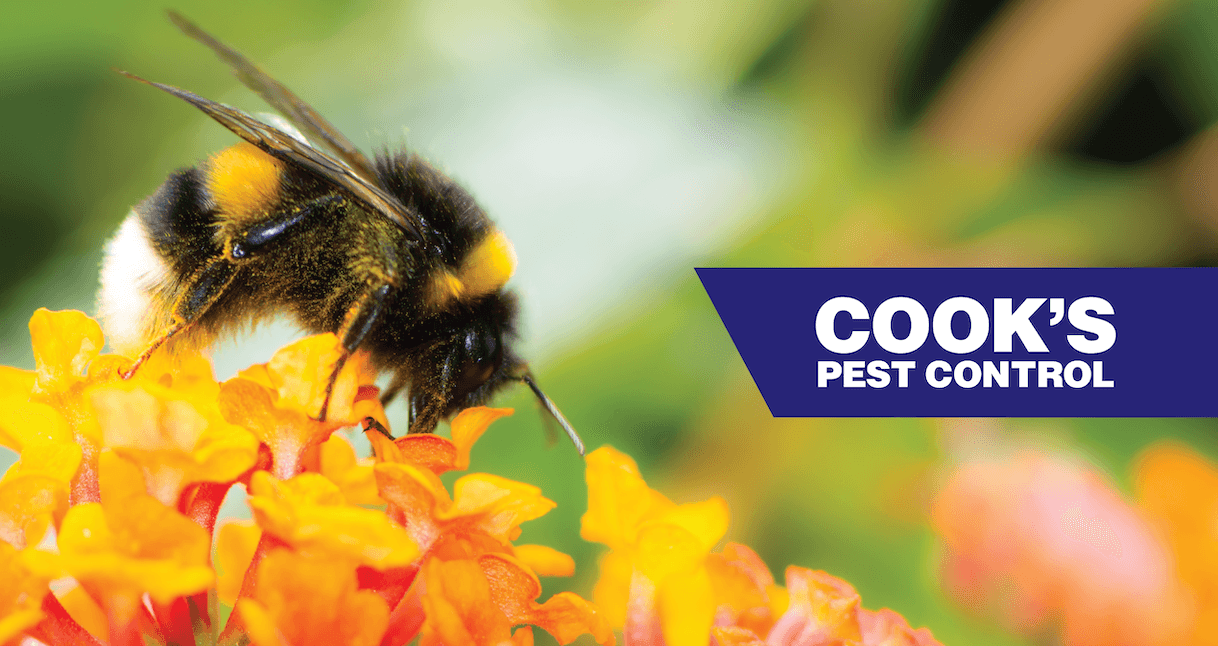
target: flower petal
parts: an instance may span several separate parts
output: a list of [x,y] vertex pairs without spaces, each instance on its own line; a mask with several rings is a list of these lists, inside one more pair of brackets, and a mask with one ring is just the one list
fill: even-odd
[[70,482],[80,465],[82,453],[80,446],[71,442],[40,442],[28,446],[21,454],[18,461],[0,479],[0,539],[19,547],[38,544],[51,524],[58,526],[68,508]]
[[712,642],[713,646],[765,646],[765,643],[752,631],[746,628],[735,626],[716,626],[711,629],[711,633],[714,641]]
[[369,436],[379,459],[386,462],[409,462],[428,469],[438,474],[453,470],[464,470],[468,468],[471,448],[495,420],[513,414],[513,409],[499,409],[483,407],[473,407],[462,411],[451,422],[452,440],[430,434],[409,434],[390,442],[386,438],[375,433]]
[[86,367],[100,353],[105,341],[99,325],[83,313],[73,310],[55,312],[40,307],[31,318],[29,324],[36,367],[37,387],[39,392],[46,393],[66,390],[85,376]]
[[511,623],[500,608],[491,601],[490,585],[478,563],[471,560],[452,560],[428,559],[423,571],[426,590],[421,599],[426,617],[419,642],[420,646],[467,644],[479,646],[497,645],[509,640]]
[[354,448],[346,438],[339,434],[334,434],[320,446],[320,473],[338,486],[345,499],[352,504],[361,505],[379,505],[385,502],[378,496],[372,460],[363,461],[357,460]]
[[606,544],[612,549],[626,549],[634,542],[637,528],[645,520],[658,515],[674,506],[670,501],[648,487],[632,458],[610,447],[601,447],[586,456],[586,478],[588,486],[588,511],[581,517],[581,537],[588,541]]
[[542,593],[540,582],[526,567],[514,558],[505,554],[485,554],[477,560],[488,582],[491,601],[504,612],[506,616],[513,624],[528,623],[540,627],[550,633],[561,644],[569,643],[582,634],[589,632],[599,644],[614,644],[613,632],[605,619],[592,604],[572,593],[558,593],[542,605],[533,601]]
[[514,410],[509,408],[472,407],[461,411],[450,423],[452,440],[457,449],[457,454],[453,469],[458,470],[464,470],[469,467],[470,449],[495,420],[514,414]]
[[63,521],[58,538],[63,568],[84,585],[94,585],[119,607],[128,608],[127,602],[147,592],[156,602],[167,603],[177,597],[202,591],[212,584],[214,576],[208,564],[209,536],[199,525],[148,496],[132,496],[119,505],[104,507],[98,503],[81,504],[70,509]]
[[692,571],[673,574],[665,578],[659,587],[657,599],[663,634],[667,646],[701,646],[707,642],[715,612],[715,603],[709,577],[704,567]]
[[789,609],[777,620],[766,642],[781,644],[812,643],[830,643],[834,640],[861,640],[858,620],[859,596],[849,584],[822,571],[815,571],[790,565],[786,571],[786,582],[790,598]]
[[453,488],[453,505],[448,509],[437,509],[436,518],[443,521],[459,518],[480,517],[475,523],[480,530],[505,542],[511,539],[521,523],[535,519],[547,513],[556,506],[554,502],[541,496],[541,490],[535,486],[488,474],[469,474],[457,480]]
[[256,591],[253,599],[242,599],[237,606],[251,638],[259,646],[375,646],[379,644],[387,626],[389,609],[385,601],[373,592],[358,590],[354,568],[345,562],[319,556],[310,557],[283,550],[275,550],[266,556],[258,566]]
[[5,543],[0,542],[0,581],[5,582],[0,588],[0,644],[8,643],[28,628],[36,624],[43,616],[40,610],[42,598],[50,592],[48,584],[52,577],[31,567],[25,556],[29,551],[23,552]]
[[303,551],[338,556],[381,570],[408,565],[419,557],[419,549],[406,530],[395,524],[381,511],[347,505],[337,486],[319,474],[305,473],[286,481],[279,481],[262,470],[251,476],[249,504],[259,525],[268,533]]
[[545,545],[531,544],[513,546],[514,556],[521,562],[529,567],[537,576],[554,577],[568,577],[573,575],[575,570],[575,563],[573,557]]
[[104,642],[109,639],[109,624],[104,611],[80,585],[76,585],[57,597],[60,603],[75,622],[100,641]]
[[[326,397],[326,390],[332,370],[343,353],[340,341],[334,334],[322,334],[301,339],[278,350],[266,366],[269,379],[280,398],[278,405],[285,409],[296,411],[308,417],[318,416]],[[352,419],[352,405],[360,385],[372,383],[377,378],[367,361],[367,353],[360,352],[354,355],[346,362],[333,386],[327,418],[346,420]]]
[[62,415],[49,405],[30,400],[35,381],[35,373],[0,365],[0,445],[18,451],[28,444],[50,441],[72,441],[71,429]]
[[859,620],[862,637],[862,643],[866,646],[942,646],[925,627],[916,630],[912,629],[904,617],[894,611],[885,608],[875,612],[862,609],[859,614]]
[[236,601],[241,589],[246,571],[250,565],[263,531],[253,521],[229,520],[219,527],[216,539],[217,593],[220,602],[232,606]]
[[[214,401],[197,400],[159,384],[149,383],[128,383],[120,385],[105,385],[89,389],[89,395],[102,433],[103,445],[140,466],[144,473],[149,492],[164,504],[175,507],[186,485],[198,482],[232,482],[254,465],[258,454],[258,440],[249,431],[224,421]],[[220,386],[209,387],[199,379],[188,387],[218,394]]]

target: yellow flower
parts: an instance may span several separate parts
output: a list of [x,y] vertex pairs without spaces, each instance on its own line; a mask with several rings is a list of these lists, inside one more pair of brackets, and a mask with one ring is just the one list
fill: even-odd
[[88,503],[74,506],[68,512],[61,526],[58,541],[63,568],[104,604],[112,627],[121,628],[130,625],[138,609],[141,596],[146,593],[156,602],[166,604],[181,596],[206,590],[213,582],[215,576],[208,564],[210,537],[198,524],[146,495],[127,496],[118,504]]
[[[114,355],[100,355],[104,338],[97,323],[78,311],[54,312],[39,308],[31,318],[29,326],[36,367],[28,390],[19,390],[33,406],[21,405],[16,413],[16,420],[7,423],[0,417],[0,426],[7,426],[11,441],[22,446],[35,442],[40,438],[74,440],[82,450],[80,466],[73,478],[70,495],[73,503],[98,501],[96,461],[101,435],[84,395],[86,387],[118,379],[119,370],[130,364],[128,359]],[[23,382],[27,379],[9,373],[7,380]],[[17,393],[9,398],[21,398]]]
[[237,601],[236,611],[240,613],[250,639],[258,646],[377,646],[386,629],[390,609],[378,594],[359,589],[354,571],[343,562],[317,555],[307,556],[284,550],[274,550],[258,566],[256,595]]
[[62,442],[73,442],[72,432],[66,419],[50,405],[30,400],[35,381],[35,374],[31,371],[24,371],[0,365],[0,444],[20,453],[27,446],[55,441]]
[[218,403],[226,420],[250,431],[271,450],[273,472],[281,479],[288,479],[302,471],[305,452],[328,439],[333,431],[353,424],[367,416],[384,417],[375,396],[366,396],[370,389],[361,390],[361,386],[372,384],[376,375],[367,362],[366,353],[356,353],[345,365],[335,383],[325,422],[314,419],[321,411],[330,374],[342,353],[341,344],[332,333],[304,338],[279,350],[268,363],[253,366],[222,385]]
[[383,505],[384,501],[378,495],[373,468],[375,460],[371,458],[358,459],[350,442],[340,434],[336,434],[321,445],[319,453],[319,472],[338,486],[344,497],[349,503],[357,505]]
[[177,506],[186,485],[199,482],[231,483],[254,465],[258,454],[258,441],[251,432],[223,420],[213,398],[210,403],[195,401],[186,394],[155,383],[128,383],[120,385],[107,385],[91,389],[89,393],[102,435],[102,445],[138,465],[142,470],[149,493],[167,506]]
[[408,565],[419,557],[419,549],[406,530],[392,523],[384,513],[347,504],[337,486],[319,474],[305,473],[286,481],[279,481],[266,472],[258,471],[251,476],[249,504],[260,527],[267,533],[276,537],[301,552],[341,558],[380,570]]
[[234,605],[242,588],[244,576],[252,561],[262,535],[262,530],[252,521],[228,521],[217,529],[216,545],[217,593],[219,601],[230,606]]
[[847,583],[824,573],[792,566],[787,569],[787,589],[775,585],[767,567],[755,553],[743,545],[728,543],[720,553],[710,551],[727,531],[728,507],[718,496],[699,503],[677,505],[647,486],[631,458],[607,446],[587,455],[588,510],[582,519],[581,536],[611,547],[601,560],[601,576],[593,592],[598,606],[616,626],[622,627],[629,643],[653,646],[757,645],[780,646],[826,646],[842,644],[869,646],[938,646],[927,629],[912,630],[898,614],[885,610],[874,613],[861,609],[857,593]]
[[389,503],[388,514],[404,526],[424,552],[421,569],[411,591],[391,617],[388,635],[393,643],[407,643],[421,630],[420,644],[456,643],[497,644],[506,641],[531,643],[532,631],[510,630],[513,625],[526,622],[544,628],[563,644],[588,631],[602,644],[613,642],[608,624],[589,603],[570,593],[556,595],[544,604],[534,603],[541,590],[535,574],[570,575],[575,567],[569,556],[542,545],[513,546],[510,542],[519,536],[521,523],[543,516],[555,506],[537,487],[488,474],[468,474],[455,481],[451,498],[437,474],[468,467],[470,448],[494,420],[511,413],[509,409],[472,408],[460,413],[451,424],[453,439],[424,435],[410,435],[391,442],[375,431],[368,433],[380,461],[373,467],[381,498]]
[[8,644],[41,621],[44,616],[41,606],[43,598],[50,593],[48,584],[52,577],[38,568],[32,568],[28,560],[29,552],[24,553],[6,543],[0,542],[0,581],[4,581],[0,588],[0,644]]
[[700,503],[676,505],[645,484],[632,458],[606,446],[587,455],[588,509],[581,520],[581,536],[586,540],[603,543],[612,548],[593,595],[611,620],[629,634],[652,631],[658,626],[666,643],[675,646],[700,646],[706,643],[717,605],[712,593],[707,561],[712,548],[726,533],[729,518],[726,503],[719,496]]
[[68,509],[69,487],[81,461],[81,448],[72,442],[47,442],[30,445],[22,452],[18,461],[0,479],[0,539],[18,548],[37,544],[52,524],[57,527]]

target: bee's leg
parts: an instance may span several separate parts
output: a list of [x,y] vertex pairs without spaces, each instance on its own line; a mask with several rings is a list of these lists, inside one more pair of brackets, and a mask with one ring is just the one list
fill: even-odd
[[226,246],[228,250],[226,255],[214,258],[192,276],[182,295],[174,305],[174,313],[170,323],[145,349],[123,375],[124,379],[130,378],[147,359],[165,342],[197,321],[220,297],[235,277],[241,262],[260,251],[264,246],[297,229],[302,222],[313,216],[330,211],[346,199],[339,195],[327,195],[258,223],[233,238]]
[[122,379],[130,379],[138,369],[158,348],[171,338],[191,325],[218,299],[236,276],[238,267],[227,258],[221,257],[210,261],[191,277],[185,290],[174,305],[171,322],[140,354],[129,369],[122,374]]
[[434,392],[411,392],[408,434],[425,433],[432,433],[445,413],[445,406],[454,385],[455,357],[451,354],[443,361]]
[[411,394],[409,399],[408,412],[408,421],[407,425],[408,433],[413,431],[415,420],[419,418],[422,412],[423,405],[421,395]]
[[234,238],[229,247],[229,253],[233,259],[242,260],[260,251],[268,244],[288,235],[297,230],[302,223],[315,216],[329,212],[344,201],[344,197],[337,195],[328,195],[311,201],[291,210],[276,214],[270,218],[259,222]]
[[364,418],[364,432],[373,431],[377,431],[392,441],[396,439],[381,423],[374,418],[369,416]]
[[339,335],[342,340],[342,353],[333,368],[327,384],[325,398],[318,417],[318,421],[325,421],[334,387],[340,372],[350,356],[361,344],[374,327],[393,293],[391,285],[382,285],[367,293],[351,308],[342,327],[339,331]]

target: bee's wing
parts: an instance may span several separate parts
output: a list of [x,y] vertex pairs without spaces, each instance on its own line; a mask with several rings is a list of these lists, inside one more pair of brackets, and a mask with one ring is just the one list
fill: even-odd
[[426,243],[426,230],[415,216],[392,196],[338,160],[282,131],[259,121],[241,110],[204,98],[179,88],[146,80],[127,72],[120,72],[126,76],[163,90],[190,103],[243,139],[253,144],[274,157],[302,168],[342,189],[374,211],[384,215],[421,243]]
[[310,106],[279,82],[273,79],[240,53],[221,42],[175,11],[168,11],[169,18],[188,36],[210,48],[219,58],[230,66],[239,80],[247,87],[257,93],[270,105],[281,113],[312,141],[322,143],[350,167],[359,176],[369,183],[379,184],[371,161],[330,123]]

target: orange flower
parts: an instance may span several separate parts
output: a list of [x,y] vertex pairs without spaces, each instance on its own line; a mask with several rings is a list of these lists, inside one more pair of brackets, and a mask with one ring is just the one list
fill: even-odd
[[1164,442],[1150,446],[1136,462],[1135,479],[1139,506],[1168,539],[1176,558],[1177,567],[1183,581],[1190,587],[1197,606],[1197,619],[1186,643],[1209,646],[1218,645],[1218,521],[1218,466],[1186,446]]
[[284,550],[274,550],[258,566],[258,582],[254,596],[237,601],[236,611],[240,613],[250,639],[258,646],[374,646],[379,644],[386,629],[389,610],[383,599],[374,592],[358,590],[355,572],[345,563],[321,556],[307,556]]
[[409,435],[392,442],[375,432],[368,433],[381,461],[373,467],[380,496],[389,503],[389,514],[400,522],[425,553],[413,591],[399,605],[390,621],[392,641],[410,641],[415,630],[422,630],[422,643],[498,643],[513,639],[531,641],[531,632],[510,632],[512,625],[529,622],[550,632],[563,644],[586,632],[591,632],[601,644],[613,641],[608,625],[591,606],[574,595],[561,594],[540,605],[533,601],[542,590],[530,565],[547,574],[566,575],[573,571],[574,562],[567,556],[544,546],[512,546],[523,522],[542,516],[555,506],[536,487],[487,474],[469,474],[455,481],[451,498],[437,474],[468,467],[469,449],[493,421],[512,412],[508,409],[472,408],[461,413],[451,422],[453,440],[427,435]]
[[376,375],[369,364],[365,353],[357,353],[345,364],[334,386],[325,422],[316,420],[325,400],[325,388],[332,370],[342,353],[341,344],[332,333],[304,338],[279,350],[267,364],[260,364],[243,371],[222,385],[218,403],[226,420],[249,430],[270,449],[274,474],[284,481],[302,471],[305,452],[327,440],[333,431],[353,424],[367,416],[384,417],[373,388],[361,391],[361,386],[372,384]]
[[[511,413],[510,409],[473,408],[460,413],[452,424],[455,441],[429,435],[408,435],[391,443],[387,440],[379,445],[381,458],[401,460],[379,462],[374,469],[380,496],[390,504],[389,513],[404,526],[424,552],[463,541],[490,546],[497,551],[511,551],[510,541],[518,537],[521,523],[542,516],[555,506],[553,502],[543,497],[537,487],[487,474],[469,474],[454,482],[452,498],[439,480],[438,473],[467,466],[469,448],[494,420]],[[381,435],[369,432],[376,443]]]
[[391,441],[378,433],[367,433],[379,462],[410,463],[429,470],[438,475],[451,470],[466,470],[468,466],[472,447],[495,420],[513,414],[513,410],[482,407],[475,407],[461,411],[450,423],[452,440],[431,434],[412,434]]
[[607,623],[588,602],[571,593],[559,593],[542,605],[533,600],[542,593],[539,581],[525,566],[509,556],[501,554],[485,554],[477,559],[429,560],[423,572],[422,581],[426,591],[421,602],[428,618],[421,631],[420,646],[447,644],[468,644],[487,646],[524,639],[519,630],[514,636],[510,631],[513,625],[527,623],[543,628],[562,645],[587,632],[600,644],[614,644],[614,638]]
[[1051,616],[1060,614],[1065,643],[1084,645],[1176,643],[1190,620],[1188,605],[1172,569],[1170,555],[1146,521],[1099,475],[1067,459],[1028,452],[1005,461],[971,463],[961,467],[935,501],[932,521],[946,543],[945,584],[958,598],[979,603],[1005,603],[1000,613],[1017,628],[1026,631],[1041,629]]

